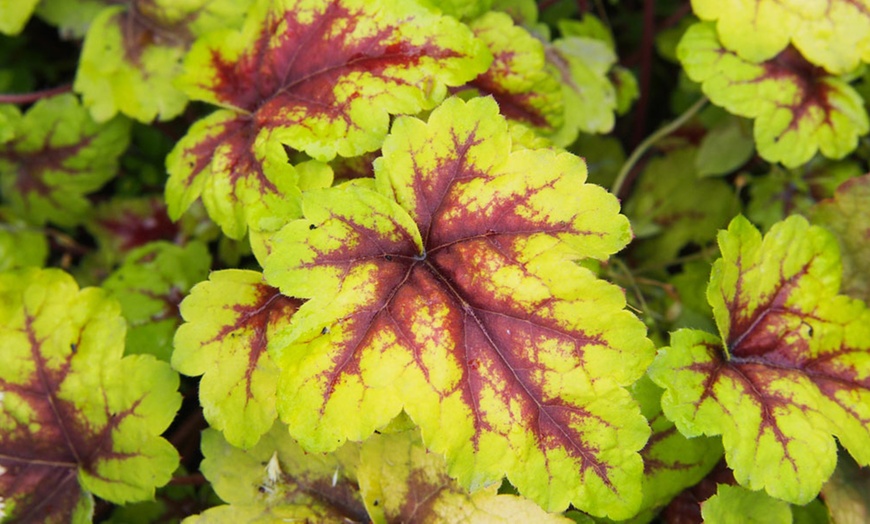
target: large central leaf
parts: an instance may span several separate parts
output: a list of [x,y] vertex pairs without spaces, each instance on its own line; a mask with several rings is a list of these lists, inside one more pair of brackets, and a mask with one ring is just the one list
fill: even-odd
[[640,502],[641,450],[650,431],[635,402],[623,387],[640,378],[653,354],[640,321],[626,311],[623,293],[574,262],[586,256],[603,260],[630,240],[628,220],[618,213],[618,201],[599,187],[585,184],[585,165],[574,155],[546,150],[512,151],[507,126],[491,98],[479,98],[467,103],[452,98],[433,111],[427,124],[412,117],[398,118],[375,166],[378,192],[352,185],[307,194],[303,200],[305,219],[289,223],[275,238],[264,268],[267,280],[287,295],[311,299],[297,311],[289,340],[270,339],[270,348],[282,370],[278,409],[293,435],[309,450],[332,450],[346,439],[362,440],[404,409],[421,428],[426,446],[447,456],[450,472],[471,489],[497,482],[506,474],[519,490],[549,510],[563,510],[570,502],[592,513],[618,518],[631,516]]

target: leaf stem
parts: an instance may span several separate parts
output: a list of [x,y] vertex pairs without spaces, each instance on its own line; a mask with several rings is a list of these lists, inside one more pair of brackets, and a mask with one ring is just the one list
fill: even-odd
[[706,96],[702,97],[677,118],[670,123],[653,133],[637,146],[623,166],[615,180],[610,192],[618,197],[626,179],[635,165],[645,152],[654,144],[658,141],[676,130],[692,117],[706,104],[708,100]]
[[28,104],[46,98],[71,91],[72,87],[72,84],[68,83],[56,87],[27,93],[13,94],[6,94],[0,93],[0,103],[21,104]]

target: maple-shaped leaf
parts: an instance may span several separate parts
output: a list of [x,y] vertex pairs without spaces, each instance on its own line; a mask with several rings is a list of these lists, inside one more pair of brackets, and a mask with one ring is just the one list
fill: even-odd
[[547,513],[531,501],[514,495],[498,494],[497,484],[470,494],[448,475],[445,458],[426,449],[417,430],[407,430],[402,432],[374,435],[362,444],[360,451],[360,461],[357,471],[358,481],[371,521],[376,524],[407,522],[435,523],[444,522],[476,522],[493,524],[523,522],[548,524],[569,523],[573,521],[564,517]]
[[265,284],[260,273],[240,270],[225,270],[212,273],[208,281],[197,284],[181,305],[181,312],[186,322],[177,330],[172,361],[173,367],[185,375],[194,376],[203,375],[200,385],[200,400],[206,418],[212,427],[222,432],[229,443],[242,448],[251,448],[271,426],[277,416],[276,407],[278,369],[267,352],[268,341],[288,325],[300,302],[282,295],[277,289]]
[[171,119],[179,115],[188,103],[187,95],[174,83],[183,70],[182,63],[189,47],[197,36],[225,27],[239,26],[250,0],[194,0],[180,4],[171,0],[134,1],[129,5],[110,5],[100,12],[91,23],[84,41],[74,86],[95,119],[101,122],[110,119],[119,112],[142,122]]
[[756,62],[771,59],[792,43],[810,62],[823,67],[834,74],[847,73],[855,69],[861,61],[870,62],[870,4],[865,0],[828,0],[824,2],[783,2],[776,0],[749,0],[738,2],[722,2],[718,0],[692,0],[692,6],[696,15],[703,20],[716,20],[715,26],[725,47],[747,60]]
[[832,234],[796,215],[776,224],[764,237],[741,215],[718,237],[722,256],[714,265],[707,293],[721,337],[694,329],[673,332],[670,347],[661,349],[650,371],[652,379],[667,390],[661,401],[664,412],[686,436],[721,434],[728,462],[739,484],[800,505],[814,499],[836,465],[836,445],[833,436],[862,464],[870,464],[870,312],[862,302],[838,293],[841,272],[837,244]]
[[272,208],[294,197],[295,169],[279,156],[283,144],[323,161],[340,156],[355,156],[378,148],[386,135],[390,114],[413,113],[433,106],[443,98],[447,86],[460,85],[485,70],[491,58],[483,44],[475,39],[469,29],[452,18],[437,15],[413,2],[398,0],[323,0],[305,3],[293,0],[255,2],[241,31],[217,31],[199,40],[188,55],[182,81],[189,96],[225,107],[195,124],[166,160],[170,178],[166,191],[171,216],[176,219],[202,193],[209,213],[228,235],[239,239],[244,233],[245,206],[256,201],[273,201]]
[[842,254],[843,274],[842,291],[846,294],[870,304],[870,279],[867,274],[870,269],[870,244],[867,240],[870,236],[870,210],[867,205],[870,200],[870,174],[850,179],[839,186],[833,198],[818,203],[810,212],[812,222],[825,227],[834,233],[839,242]]
[[103,282],[102,287],[121,304],[123,314],[129,326],[126,341],[126,354],[145,353],[150,354],[169,362],[173,336],[182,319],[179,313],[179,305],[182,299],[194,285],[206,278],[212,260],[207,248],[202,242],[191,242],[184,247],[161,241],[147,244],[130,252],[121,266]]
[[806,163],[817,151],[830,158],[842,158],[856,148],[858,137],[867,133],[870,128],[862,97],[844,80],[828,74],[809,63],[791,47],[763,62],[754,62],[741,57],[719,44],[713,23],[698,23],[688,29],[677,48],[680,61],[691,79],[702,84],[702,89],[712,102],[737,115],[755,119],[754,135],[759,154],[767,160],[793,167]]
[[41,229],[29,225],[18,217],[8,208],[0,207],[0,272],[2,272],[21,267],[31,266],[40,267],[45,263],[48,255],[48,242]]
[[119,504],[153,497],[155,487],[167,483],[178,464],[178,455],[172,445],[158,436],[169,425],[180,405],[177,374],[167,364],[145,355],[123,357],[125,326],[118,304],[98,288],[80,289],[69,275],[57,269],[31,269],[0,274],[0,338],[3,342],[4,364],[0,369],[0,479],[0,488],[7,517],[18,522],[67,522],[86,507],[92,494]]
[[0,146],[0,190],[15,212],[32,224],[41,225],[48,221],[67,226],[76,225],[91,205],[84,195],[96,190],[116,174],[118,157],[126,148],[129,142],[130,126],[126,119],[118,118],[103,124],[95,123],[73,95],[67,94],[40,100],[15,122],[15,138]]
[[623,247],[631,237],[627,219],[618,213],[618,201],[600,187],[586,184],[582,159],[552,150],[512,150],[507,125],[492,98],[451,99],[432,111],[427,124],[411,116],[397,119],[375,165],[377,192],[355,185],[308,193],[303,198],[304,219],[290,223],[276,235],[264,266],[267,281],[288,295],[311,299],[296,312],[291,338],[269,347],[282,370],[278,409],[293,435],[309,450],[331,450],[346,439],[363,440],[403,410],[420,426],[428,448],[446,455],[451,473],[468,489],[498,483],[505,474],[521,493],[553,512],[572,504],[598,514],[629,517],[640,501],[641,449],[650,430],[625,388],[642,375],[653,351],[640,321],[626,310],[623,292],[573,262],[583,258],[604,259]]
[[291,522],[313,522],[331,524],[365,523],[369,522],[356,479],[356,469],[359,462],[359,445],[350,443],[331,454],[308,453],[287,436],[287,427],[277,423],[253,448],[246,450],[233,447],[224,440],[218,431],[208,429],[202,433],[202,450],[204,458],[200,470],[212,484],[215,492],[228,504],[212,508],[199,515],[185,519],[184,524],[217,524]]
[[40,0],[0,0],[0,13],[3,13],[0,17],[0,33],[8,35],[16,35],[20,33],[30,18]]
[[702,517],[705,523],[714,524],[746,523],[751,524],[792,524],[793,518],[790,506],[786,502],[772,498],[763,492],[751,491],[741,487],[722,484],[718,488],[717,493],[701,504]]

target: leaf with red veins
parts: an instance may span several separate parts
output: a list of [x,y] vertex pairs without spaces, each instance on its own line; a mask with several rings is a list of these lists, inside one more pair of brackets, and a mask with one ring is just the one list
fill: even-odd
[[73,95],[66,94],[41,100],[22,115],[15,108],[9,117],[15,137],[0,146],[0,191],[15,212],[32,224],[41,225],[49,221],[65,226],[72,226],[80,222],[91,205],[85,195],[98,189],[117,173],[118,158],[127,147],[130,137],[130,125],[128,119],[118,118],[103,124],[95,123]]
[[806,61],[797,51],[789,47],[767,61],[757,63],[747,60],[724,48],[719,41],[713,23],[697,23],[688,29],[679,43],[677,51],[680,61],[691,79],[702,84],[702,89],[714,104],[723,107],[733,114],[754,119],[754,135],[760,156],[769,161],[782,163],[790,168],[807,163],[818,150],[826,157],[837,159],[844,157],[856,148],[859,137],[870,131],[870,123],[861,97],[844,79],[830,75]]
[[98,288],[79,289],[71,276],[57,269],[31,269],[0,274],[0,338],[3,342],[4,363],[0,370],[0,483],[5,516],[15,522],[63,522],[90,520],[91,494],[119,504],[153,498],[155,488],[168,482],[178,465],[178,455],[172,445],[158,436],[168,427],[180,405],[177,374],[166,364],[146,355],[123,356],[125,327],[119,305]]
[[309,450],[331,450],[347,439],[363,440],[403,410],[420,426],[426,447],[447,456],[449,470],[467,490],[492,485],[506,476],[525,495],[550,511],[562,511],[570,503],[593,513],[617,518],[633,516],[640,502],[641,450],[650,429],[625,387],[642,376],[653,353],[642,322],[625,310],[624,292],[574,263],[583,258],[605,259],[630,241],[630,228],[614,197],[599,187],[585,184],[585,166],[580,158],[551,150],[511,150],[508,125],[492,98],[476,98],[467,103],[453,97],[431,113],[428,123],[409,117],[398,118],[375,165],[377,192],[353,185],[304,194],[304,219],[290,223],[275,236],[264,265],[267,281],[288,295],[311,299],[297,311],[288,338],[269,345],[281,370],[278,411],[293,435]]
[[774,225],[764,237],[743,217],[737,217],[718,239],[723,258],[714,264],[707,295],[722,338],[696,330],[682,330],[672,334],[671,347],[662,349],[650,370],[652,379],[667,390],[662,399],[663,410],[685,436],[721,434],[727,460],[738,482],[751,489],[765,489],[770,495],[801,505],[815,498],[837,463],[834,435],[861,465],[870,463],[870,312],[862,302],[837,294],[840,283],[840,260],[836,240],[825,229],[810,225],[798,215]]
[[288,325],[300,302],[282,295],[277,289],[265,284],[260,273],[240,270],[225,270],[212,273],[208,281],[198,284],[180,306],[185,322],[175,334],[175,348],[172,358],[173,367],[185,375],[194,376],[203,375],[200,385],[200,401],[210,426],[222,432],[231,445],[249,448],[257,443],[263,433],[269,430],[277,416],[276,404],[278,369],[267,352],[267,346],[271,338],[279,335]]
[[272,145],[285,144],[323,162],[337,156],[355,156],[379,148],[383,140],[392,114],[413,113],[432,107],[443,98],[447,86],[460,85],[485,70],[492,57],[465,25],[404,0],[327,0],[305,3],[294,0],[260,1],[254,5],[241,31],[217,31],[197,41],[188,56],[182,81],[189,96],[226,108],[194,126],[189,135],[178,144],[166,163],[171,176],[167,190],[171,216],[176,219],[207,187],[214,187],[233,196],[221,211],[205,202],[214,219],[233,237],[243,236],[241,221],[227,218],[243,214],[240,195],[246,191],[252,201],[258,198],[280,198],[282,183],[295,184],[291,165],[272,177],[262,163]]

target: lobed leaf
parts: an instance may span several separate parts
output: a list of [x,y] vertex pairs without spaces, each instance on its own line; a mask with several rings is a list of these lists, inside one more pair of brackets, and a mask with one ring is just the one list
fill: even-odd
[[498,482],[506,474],[519,491],[552,512],[562,510],[570,503],[597,514],[630,517],[640,501],[639,482],[642,465],[638,452],[648,436],[649,428],[625,387],[641,377],[653,352],[642,324],[626,310],[622,292],[573,262],[582,258],[604,259],[628,243],[631,231],[614,198],[599,187],[586,184],[583,161],[572,155],[548,150],[512,150],[506,123],[492,98],[477,98],[467,103],[453,97],[433,111],[427,123],[408,117],[398,119],[375,164],[377,192],[353,185],[303,195],[304,219],[290,223],[277,234],[264,264],[266,280],[287,295],[311,299],[295,314],[290,338],[270,347],[281,369],[278,411],[305,449],[330,451],[347,439],[362,440],[403,410],[420,426],[427,448],[446,455],[450,471],[464,488],[475,489]]
[[41,100],[32,106],[26,114],[15,118],[15,137],[0,146],[0,188],[12,209],[31,224],[41,225],[49,221],[68,227],[81,221],[90,204],[85,195],[98,189],[116,174],[118,157],[129,144],[130,122],[120,117],[104,124],[95,123],[73,95],[66,94]]
[[823,67],[834,74],[847,73],[857,68],[860,62],[870,62],[870,3],[865,0],[828,0],[824,2],[816,2],[765,0],[748,0],[737,2],[722,2],[718,0],[692,0],[692,6],[696,15],[704,20],[716,21],[716,29],[724,46],[746,60],[757,62],[771,59],[792,44],[812,63]]
[[749,491],[741,487],[721,484],[718,488],[718,492],[709,499],[701,504],[702,516],[705,522],[711,524],[736,524],[740,523],[759,524],[791,524],[793,518],[790,506],[784,501],[773,499],[762,492]]
[[767,160],[793,167],[806,163],[818,151],[830,158],[841,158],[854,150],[859,137],[870,130],[867,113],[860,95],[844,80],[828,74],[804,60],[794,49],[788,48],[764,62],[756,62],[742,58],[719,43],[712,23],[698,23],[688,28],[676,51],[683,66],[691,79],[702,84],[702,89],[711,101],[736,115],[754,119],[754,135],[759,154]]
[[[293,167],[282,165],[280,173],[270,174],[266,161],[284,144],[325,162],[337,155],[354,156],[377,149],[385,136],[390,114],[413,113],[431,107],[443,98],[447,86],[460,85],[483,71],[491,59],[482,43],[476,40],[466,26],[453,19],[437,15],[413,3],[399,0],[323,0],[305,3],[296,0],[256,1],[241,31],[217,31],[199,40],[190,51],[181,80],[188,95],[226,108],[197,123],[166,160],[170,176],[167,193],[171,217],[176,218],[202,193],[208,210],[228,235],[238,238],[244,234],[243,206],[259,198],[280,202],[295,184]],[[215,192],[213,200],[204,193],[210,186]]]
[[0,274],[0,338],[4,343],[5,363],[0,370],[0,485],[6,517],[18,521],[44,522],[89,521],[92,504],[90,493],[119,504],[153,497],[155,487],[167,483],[178,464],[178,455],[172,445],[158,435],[168,427],[180,405],[177,374],[164,363],[145,355],[122,357],[125,326],[118,304],[96,288],[79,289],[71,277],[59,270],[30,269]]
[[835,239],[821,227],[811,226],[801,216],[793,216],[773,226],[764,238],[744,217],[737,217],[719,237],[722,258],[715,263],[707,293],[722,338],[696,330],[680,330],[672,334],[671,347],[661,349],[649,372],[654,382],[667,389],[661,402],[665,413],[685,435],[722,435],[727,460],[739,484],[800,505],[814,499],[836,465],[836,447],[833,436],[863,465],[870,461],[870,312],[862,302],[837,294],[840,281],[839,257]]
[[197,284],[180,306],[185,322],[176,333],[171,365],[181,373],[191,376],[203,375],[200,385],[200,402],[211,427],[222,432],[229,444],[249,449],[269,430],[277,416],[276,405],[278,369],[267,351],[268,342],[285,328],[301,302],[282,296],[277,289],[265,284],[261,274],[252,271],[225,270],[211,273],[208,281]]

